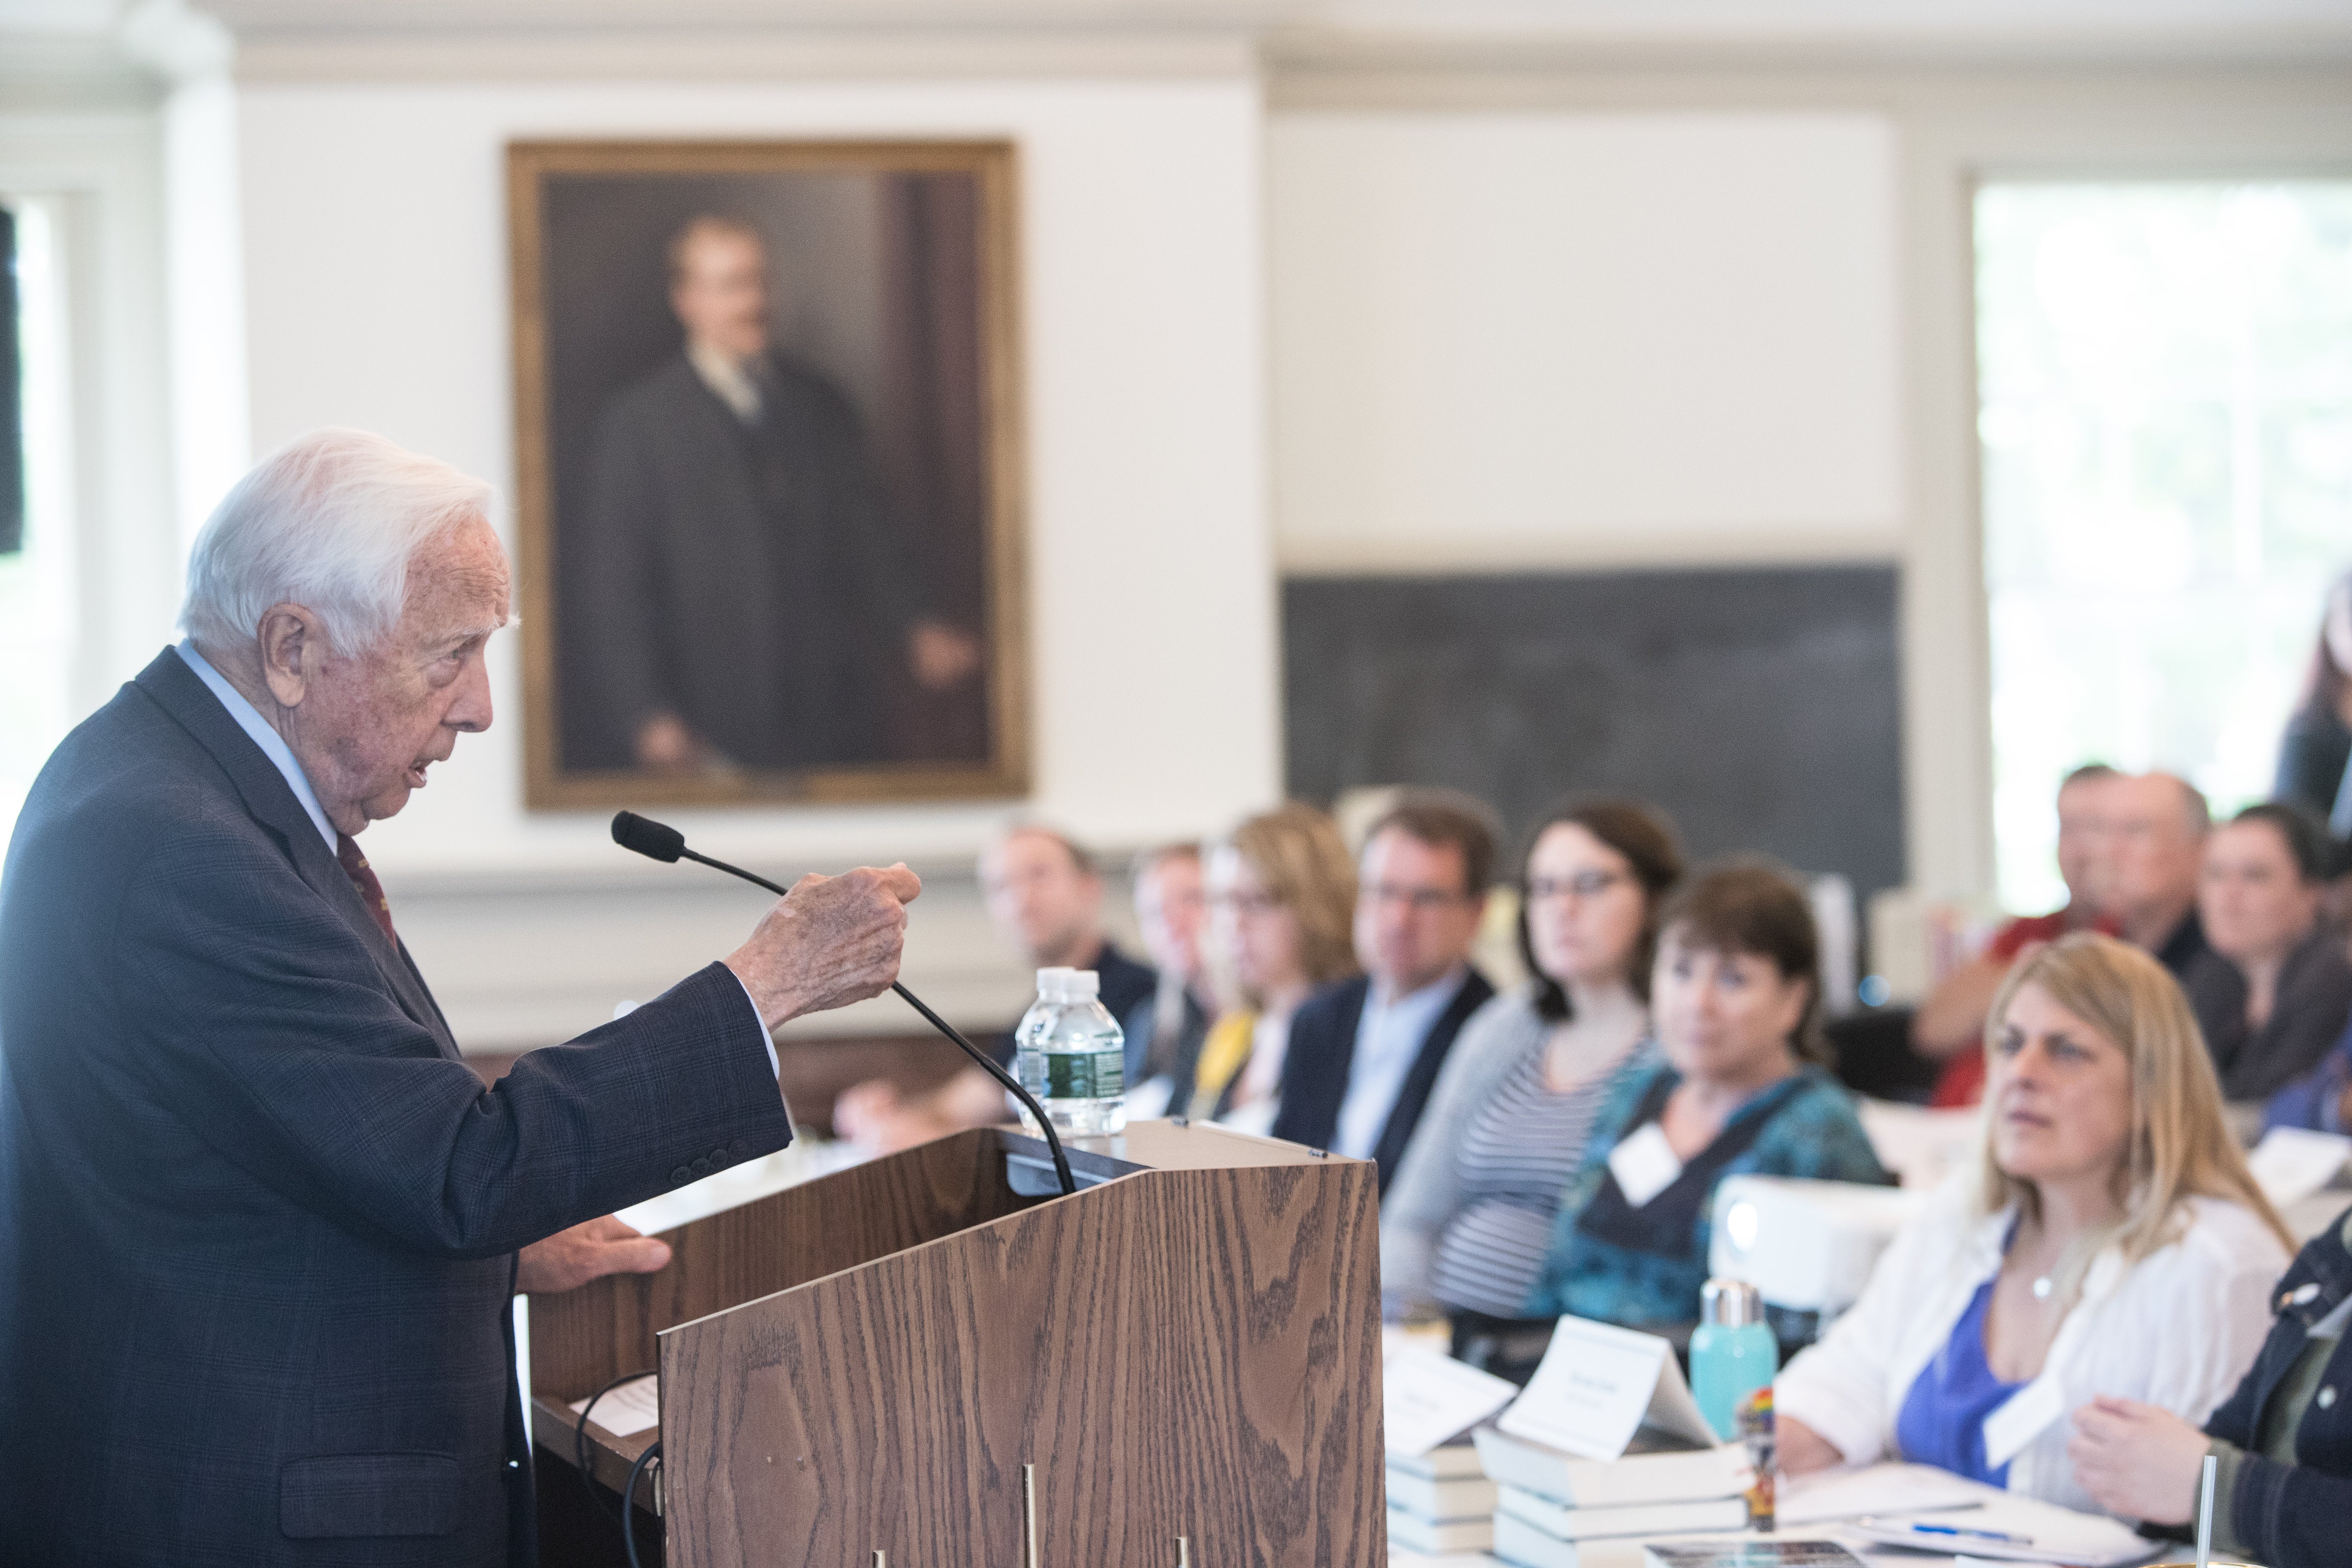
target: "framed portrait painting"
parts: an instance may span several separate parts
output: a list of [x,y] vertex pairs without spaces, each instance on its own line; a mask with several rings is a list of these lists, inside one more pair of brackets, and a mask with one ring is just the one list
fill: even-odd
[[840,802],[1000,797],[1027,791],[1013,150],[1008,142],[534,142],[509,145],[528,805],[557,809],[651,803]]

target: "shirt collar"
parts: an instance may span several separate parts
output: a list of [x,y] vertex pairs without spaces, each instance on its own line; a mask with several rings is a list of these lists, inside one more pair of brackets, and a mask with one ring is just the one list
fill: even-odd
[[703,384],[745,424],[756,423],[763,410],[764,397],[756,376],[744,363],[690,338],[685,347],[688,359]]
[[340,836],[322,809],[300,765],[282,736],[271,727],[254,706],[194,648],[192,642],[184,638],[173,650],[220,701],[228,713],[272,762],[321,836],[331,854],[339,852]]
[[1365,1005],[1368,1011],[1412,1014],[1425,1010],[1433,1014],[1441,1010],[1467,977],[1467,963],[1461,962],[1434,981],[1414,991],[1399,995],[1384,1003],[1381,1000],[1379,983],[1370,981]]

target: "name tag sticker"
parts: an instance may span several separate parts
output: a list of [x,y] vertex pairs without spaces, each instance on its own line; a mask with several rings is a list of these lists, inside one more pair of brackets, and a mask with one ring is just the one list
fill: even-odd
[[1676,1156],[1661,1127],[1653,1121],[1618,1143],[1608,1156],[1608,1165],[1631,1207],[1641,1208],[1671,1185],[1682,1173],[1683,1162]]
[[1982,1427],[1988,1468],[1998,1469],[2039,1437],[2050,1426],[2066,1414],[2063,1392],[2056,1380],[2044,1376],[2025,1386],[1985,1419]]

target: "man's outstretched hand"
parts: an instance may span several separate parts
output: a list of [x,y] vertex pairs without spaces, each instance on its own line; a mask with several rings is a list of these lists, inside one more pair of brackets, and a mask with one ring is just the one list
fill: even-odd
[[881,994],[898,977],[907,926],[906,906],[921,893],[920,879],[902,863],[885,869],[863,868],[832,878],[806,875],[764,916],[748,942],[724,961],[743,983],[770,1030],[795,1016],[835,1008]]
[[521,1249],[516,1285],[519,1293],[549,1294],[571,1290],[595,1279],[615,1273],[651,1273],[669,1263],[672,1250],[664,1241],[645,1237],[614,1216],[605,1216],[572,1227]]

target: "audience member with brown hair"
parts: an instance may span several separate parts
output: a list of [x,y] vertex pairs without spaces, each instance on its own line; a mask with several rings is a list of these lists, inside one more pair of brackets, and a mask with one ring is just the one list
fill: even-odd
[[1663,916],[1651,990],[1654,1028],[1665,1062],[1620,1082],[1555,1218],[1549,1250],[1522,1316],[1574,1315],[1631,1328],[1669,1328],[1696,1322],[1707,1274],[1714,1189],[1727,1174],[1748,1173],[1879,1184],[1891,1182],[1858,1121],[1851,1095],[1822,1068],[1818,934],[1805,893],[1780,868],[1747,859],[1703,874],[1675,897]]
[[[2004,985],[1982,1047],[1990,1064],[1989,1106],[1977,1157],[1902,1227],[1853,1308],[1781,1373],[1776,1390],[1780,1465],[1790,1474],[1901,1458],[2074,1509],[2097,1506],[2106,1485],[2081,1445],[2098,1438],[2106,1407],[2200,1422],[2237,1384],[2268,1327],[2270,1285],[2287,1260],[2289,1239],[2229,1132],[2211,1066],[2179,988],[2150,956],[2105,936],[2081,932],[2028,954]],[[2039,1425],[1989,1419],[2035,1384],[2056,1392]]]
[[1125,1020],[1128,1109],[1131,1120],[1149,1119],[1189,1105],[1197,1060],[1216,1011],[1207,950],[1208,910],[1202,858],[1197,843],[1182,842],[1148,849],[1136,856],[1131,877],[1138,927],[1160,978],[1155,992]]
[[1531,980],[1482,1006],[1465,1026],[1382,1205],[1382,1292],[1392,1311],[1427,1304],[1500,1319],[1517,1318],[1541,1266],[1562,1192],[1580,1163],[1596,1120],[1618,1079],[1650,1064],[1648,999],[1660,905],[1682,875],[1684,861],[1673,827],[1660,814],[1633,801],[1568,801],[1553,807],[1529,835],[1514,879],[1519,895],[1518,945]]
[[1291,803],[1247,820],[1210,848],[1207,864],[1212,955],[1242,1004],[1220,1018],[1202,1046],[1190,1111],[1194,1117],[1227,1119],[1246,1130],[1265,1131],[1276,1114],[1291,1018],[1314,990],[1356,973],[1350,930],[1358,878],[1339,830],[1326,814],[1304,804]]
[[1494,874],[1496,833],[1484,805],[1450,791],[1408,790],[1366,833],[1360,858],[1352,944],[1365,973],[1319,991],[1298,1009],[1290,1026],[1274,1137],[1374,1161],[1385,1193],[1465,1022],[1495,993],[1491,984],[1469,962]]
[[2189,963],[2182,980],[2229,1101],[2262,1101],[2317,1067],[2352,1015],[2352,963],[2347,963],[2344,933],[2322,919],[2322,897],[2336,853],[2323,823],[2300,805],[2264,804],[2248,807],[2210,837],[2205,851],[2198,907],[2210,950]]

